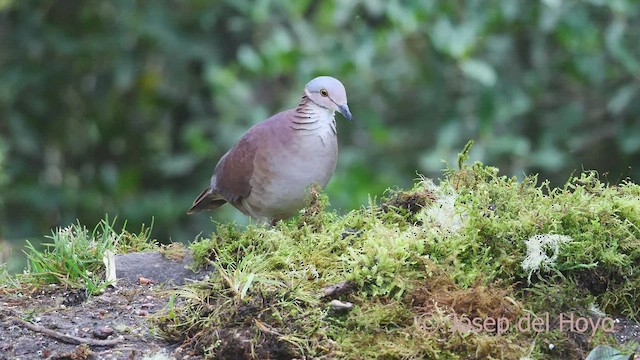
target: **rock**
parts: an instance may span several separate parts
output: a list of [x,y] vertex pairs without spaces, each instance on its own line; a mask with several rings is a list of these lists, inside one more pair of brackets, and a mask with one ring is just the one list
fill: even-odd
[[200,280],[206,275],[206,271],[200,271],[195,273],[188,268],[193,262],[193,257],[190,253],[180,259],[170,259],[157,252],[150,252],[146,253],[139,253],[119,254],[115,255],[116,276],[119,285],[140,285],[140,278],[148,279],[151,283],[156,284],[172,283],[174,285],[183,285],[187,279]]
[[93,332],[93,335],[95,338],[103,340],[108,338],[108,337],[114,333],[113,329],[107,326],[97,327]]

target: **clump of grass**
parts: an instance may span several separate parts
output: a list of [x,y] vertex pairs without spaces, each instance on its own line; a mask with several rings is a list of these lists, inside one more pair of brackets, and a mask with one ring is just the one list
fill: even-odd
[[78,223],[54,230],[51,235],[46,237],[52,242],[41,244],[42,250],[27,240],[25,255],[27,256],[28,266],[24,274],[20,277],[22,281],[35,283],[60,284],[74,288],[85,288],[89,294],[96,294],[102,291],[108,284],[104,279],[104,269],[103,258],[107,250],[114,251],[118,249],[126,251],[135,251],[152,247],[154,242],[149,240],[150,230],[143,225],[141,232],[135,235],[124,230],[119,232],[114,229],[115,220],[111,222],[107,219],[103,219],[92,231]]
[[113,224],[103,220],[92,232],[78,223],[54,230],[51,235],[46,237],[53,242],[41,244],[45,249],[41,251],[27,240],[26,253],[28,261],[28,266],[25,276],[34,281],[44,283],[60,283],[75,288],[85,287],[89,293],[97,293],[106,285],[102,282],[99,270],[103,267],[102,258],[107,250],[114,250],[119,235],[112,228]]
[[[151,223],[148,227],[144,224],[141,225],[140,231],[136,232],[130,232],[126,230],[127,221],[123,224],[121,232],[116,238],[117,240],[115,244],[115,252],[120,253],[128,253],[149,251],[158,249],[159,245],[156,239],[151,238],[151,234],[154,223],[154,219],[152,219]],[[111,228],[113,231],[113,223]],[[103,222],[108,220],[106,218]]]

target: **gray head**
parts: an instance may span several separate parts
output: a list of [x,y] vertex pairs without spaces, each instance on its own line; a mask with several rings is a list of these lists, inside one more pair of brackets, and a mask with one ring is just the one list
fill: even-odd
[[310,100],[316,104],[327,109],[339,112],[347,119],[351,122],[352,116],[348,107],[347,102],[346,90],[340,81],[330,76],[320,76],[310,81],[305,87],[305,93]]

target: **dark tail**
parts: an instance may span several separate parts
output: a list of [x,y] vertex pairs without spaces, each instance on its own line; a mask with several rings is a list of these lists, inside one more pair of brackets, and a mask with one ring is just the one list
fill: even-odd
[[198,211],[209,210],[214,210],[225,204],[226,200],[218,194],[213,192],[210,188],[206,188],[208,189],[203,190],[199,196],[194,200],[193,205],[187,212],[187,214],[192,214]]

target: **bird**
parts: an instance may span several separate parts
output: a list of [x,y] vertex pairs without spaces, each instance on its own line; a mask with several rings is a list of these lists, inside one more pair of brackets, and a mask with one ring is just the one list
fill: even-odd
[[204,210],[214,210],[228,202],[246,215],[258,222],[275,225],[277,221],[289,219],[298,213],[305,205],[305,196],[310,185],[317,184],[324,188],[332,177],[336,167],[338,152],[335,112],[339,112],[347,120],[352,121],[352,115],[348,107],[345,87],[338,79],[328,76],[319,76],[306,83],[302,97],[297,107],[276,114],[252,126],[231,149],[222,156],[215,167],[209,184],[194,201],[187,214],[191,214]]

